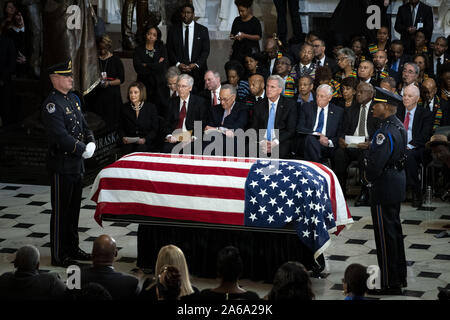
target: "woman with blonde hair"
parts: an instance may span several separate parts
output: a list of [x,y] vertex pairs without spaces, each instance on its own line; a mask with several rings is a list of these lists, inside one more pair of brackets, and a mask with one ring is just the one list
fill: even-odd
[[[176,267],[180,273],[181,279],[180,298],[187,297],[199,292],[199,290],[191,285],[188,266],[183,251],[178,247],[174,245],[166,245],[161,248],[158,254],[155,266],[155,278],[162,273],[164,266],[169,265]],[[154,279],[148,279],[144,282],[140,296],[142,299],[155,301],[157,300],[156,289],[156,284]]]

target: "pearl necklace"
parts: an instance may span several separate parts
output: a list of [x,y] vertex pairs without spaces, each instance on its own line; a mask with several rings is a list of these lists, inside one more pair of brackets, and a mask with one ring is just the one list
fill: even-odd
[[131,105],[132,109],[136,111],[140,111],[142,109],[144,102],[142,102],[137,106],[135,106],[132,102]]

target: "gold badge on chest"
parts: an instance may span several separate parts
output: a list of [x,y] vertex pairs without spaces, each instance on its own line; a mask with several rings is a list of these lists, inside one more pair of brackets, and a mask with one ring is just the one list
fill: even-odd
[[66,109],[66,114],[71,114],[72,112],[72,110],[71,112],[67,106]]

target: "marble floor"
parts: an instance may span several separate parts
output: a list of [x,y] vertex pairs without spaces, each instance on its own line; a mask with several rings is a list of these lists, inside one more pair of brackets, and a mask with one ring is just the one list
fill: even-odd
[[[436,300],[439,287],[450,288],[450,237],[438,238],[434,236],[442,231],[450,228],[450,204],[433,198],[434,211],[424,211],[412,208],[409,202],[402,205],[401,214],[408,267],[408,285],[404,296],[383,296],[382,299],[394,300],[399,299],[413,299]],[[60,273],[62,278],[66,279],[65,269],[50,266],[49,222],[50,218],[50,191],[48,186],[8,184],[0,183],[0,273],[13,270],[12,262],[17,249],[26,244],[32,244],[39,248],[41,255],[41,269]],[[326,259],[325,279],[312,279],[314,292],[318,300],[343,300],[341,280],[345,269],[350,263],[360,263],[366,265],[377,264],[373,227],[369,207],[353,207],[354,200],[349,200],[349,207],[355,222],[352,227],[343,231],[338,236],[332,235],[332,243],[325,253]],[[133,274],[142,280],[146,277],[142,272],[132,273],[136,265],[137,247],[136,232],[139,225],[108,222],[104,222],[104,229],[93,220],[95,203],[88,199],[90,186],[83,189],[83,198],[79,224],[80,247],[90,253],[93,241],[100,234],[109,234],[115,238],[120,249],[114,266],[119,271]],[[243,279],[239,282],[247,289],[255,291],[263,298],[271,288],[270,284]],[[192,281],[194,285],[201,289],[215,286],[217,280],[193,277]]]

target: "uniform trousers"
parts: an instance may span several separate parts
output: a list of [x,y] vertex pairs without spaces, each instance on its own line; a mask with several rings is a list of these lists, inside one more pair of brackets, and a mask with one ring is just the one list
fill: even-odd
[[372,204],[371,208],[371,212],[374,228],[378,264],[380,268],[381,286],[382,289],[399,287],[406,283],[407,270],[406,269],[406,260],[401,222],[399,217],[401,202],[390,204]]
[[64,174],[54,173],[51,178],[51,199],[52,211],[50,225],[51,250],[52,262],[60,262],[71,255],[77,252],[79,243],[78,230],[78,225],[82,192],[82,174]]
[[405,165],[406,175],[406,179],[407,187],[411,188],[413,192],[420,193],[421,187],[419,177],[419,172],[420,164],[423,163],[423,148],[416,148],[407,150],[406,155],[407,156]]

